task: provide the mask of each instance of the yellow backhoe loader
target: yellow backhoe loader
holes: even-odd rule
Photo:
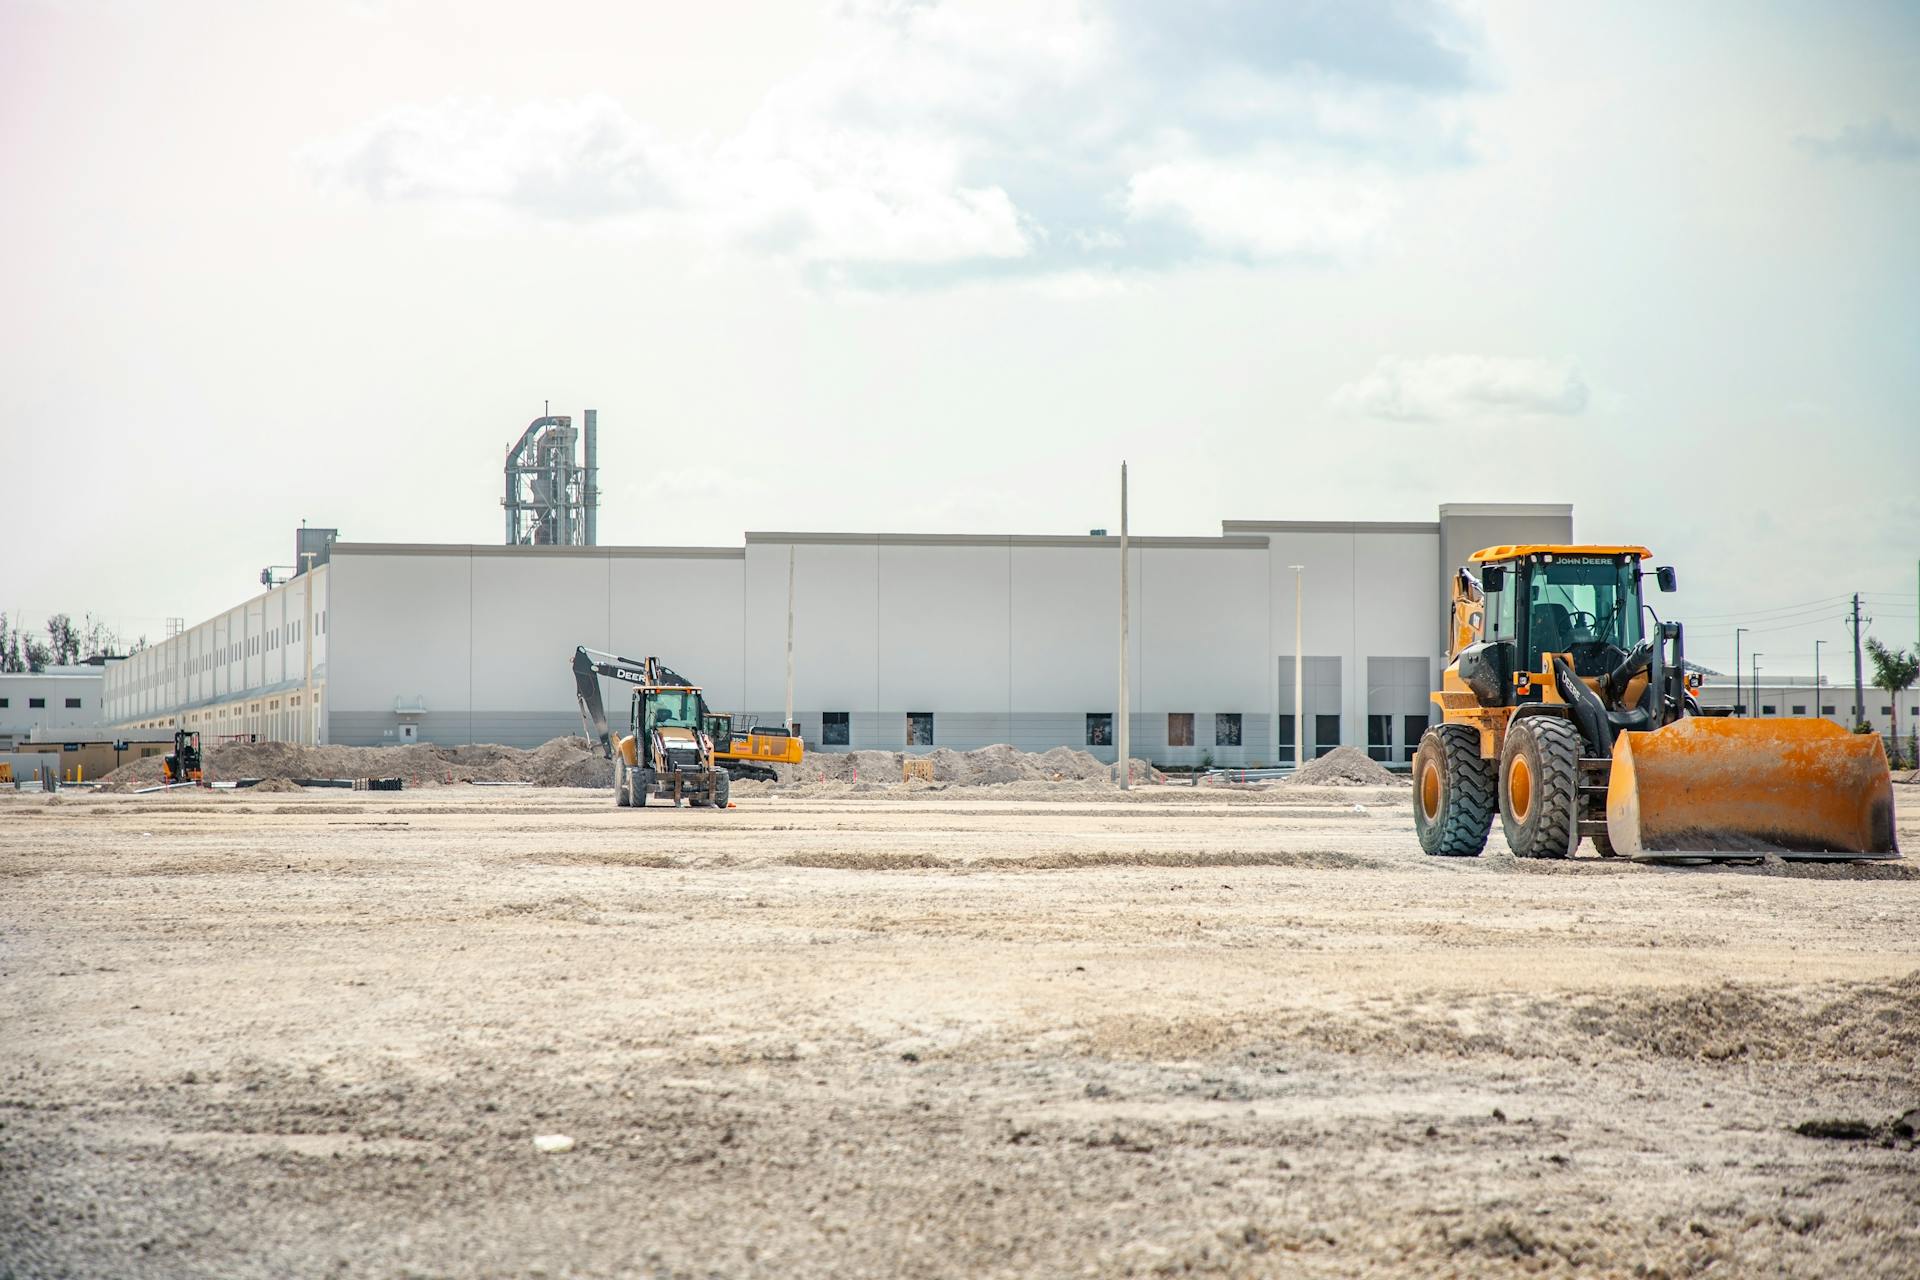
[[[1438,722],[1424,733],[1414,759],[1414,817],[1422,848],[1436,856],[1477,856],[1485,848],[1495,811],[1516,857],[1569,858],[1585,836],[1601,855],[1652,861],[1897,858],[1890,773],[1881,739],[1816,718],[1735,718],[1703,714],[1693,694],[1700,678],[1686,669],[1682,624],[1660,620],[1642,598],[1644,546],[1505,545],[1479,550],[1453,580],[1450,657],[1437,694]],[[1653,575],[1663,593],[1677,589],[1675,570],[1660,566]]]
[[[702,691],[653,657],[637,660],[578,648],[572,662],[578,700],[588,736],[612,762],[615,803],[621,807],[645,807],[651,798],[723,809],[729,806],[730,775],[715,763],[715,744],[708,731],[709,716]],[[601,675],[634,684],[628,731],[615,741],[609,731],[598,680]]]

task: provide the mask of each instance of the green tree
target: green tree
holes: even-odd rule
[[[25,670],[25,663],[20,651],[18,635],[10,627],[8,616],[4,612],[0,612],[0,673],[17,673]]]
[[[1865,646],[1873,666],[1873,685],[1886,691],[1891,695],[1893,708],[1891,726],[1896,755],[1898,751],[1898,695],[1913,686],[1920,673],[1920,645],[1912,653],[1888,646],[1870,636]]]
[[[72,664],[78,660],[81,637],[70,616],[64,613],[57,613],[49,616],[45,628],[48,636],[52,662],[59,664]]]

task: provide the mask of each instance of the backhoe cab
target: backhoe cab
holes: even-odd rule
[[[174,751],[162,758],[163,782],[174,784],[191,782],[198,783],[203,779],[202,757],[199,731],[176,730],[174,737]]]
[[[621,807],[645,807],[652,798],[725,809],[730,801],[730,775],[716,764],[714,741],[708,729],[710,718],[701,690],[654,658],[635,660],[578,647],[572,661],[577,695],[588,736],[612,762],[615,803]],[[609,730],[598,682],[600,675],[633,683],[627,732],[615,740]]]
[[[1680,860],[1738,857],[1845,858],[1899,857],[1893,834],[1890,774],[1878,735],[1853,735],[1824,719],[1704,717],[1694,695],[1699,677],[1686,669],[1682,624],[1660,621],[1642,599],[1644,546],[1520,545],[1480,550],[1454,579],[1452,643],[1438,693],[1439,722],[1425,733],[1414,758],[1415,824],[1426,853],[1476,857],[1483,849],[1497,808],[1510,849],[1519,857],[1568,857],[1586,836],[1603,856]],[[1675,571],[1663,566],[1654,575],[1662,592],[1677,589]]]

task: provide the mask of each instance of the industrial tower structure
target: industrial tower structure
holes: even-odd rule
[[[584,466],[576,464],[576,444],[580,436],[569,415],[547,415],[533,420],[507,455],[505,466],[505,527],[507,545],[597,546],[597,410],[584,410]]]

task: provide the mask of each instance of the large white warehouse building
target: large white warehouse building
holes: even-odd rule
[[[811,749],[1076,745],[1111,758],[1118,675],[1119,554],[1117,537],[748,533],[741,547],[499,546],[333,542],[327,562],[108,669],[104,692],[108,722],[128,728],[198,728],[209,741],[231,734],[364,745],[414,741],[532,745],[579,729],[569,662],[575,645],[659,658],[705,687],[711,706],[779,722],[785,706],[789,557],[794,577],[795,716]],[[1292,760],[1295,570],[1302,565],[1306,729],[1313,751],[1347,743],[1404,762],[1424,728],[1443,647],[1448,575],[1476,548],[1497,543],[1571,541],[1570,506],[1449,503],[1433,522],[1226,521],[1221,536],[1131,539],[1130,698],[1133,751],[1162,763],[1253,764]]]

